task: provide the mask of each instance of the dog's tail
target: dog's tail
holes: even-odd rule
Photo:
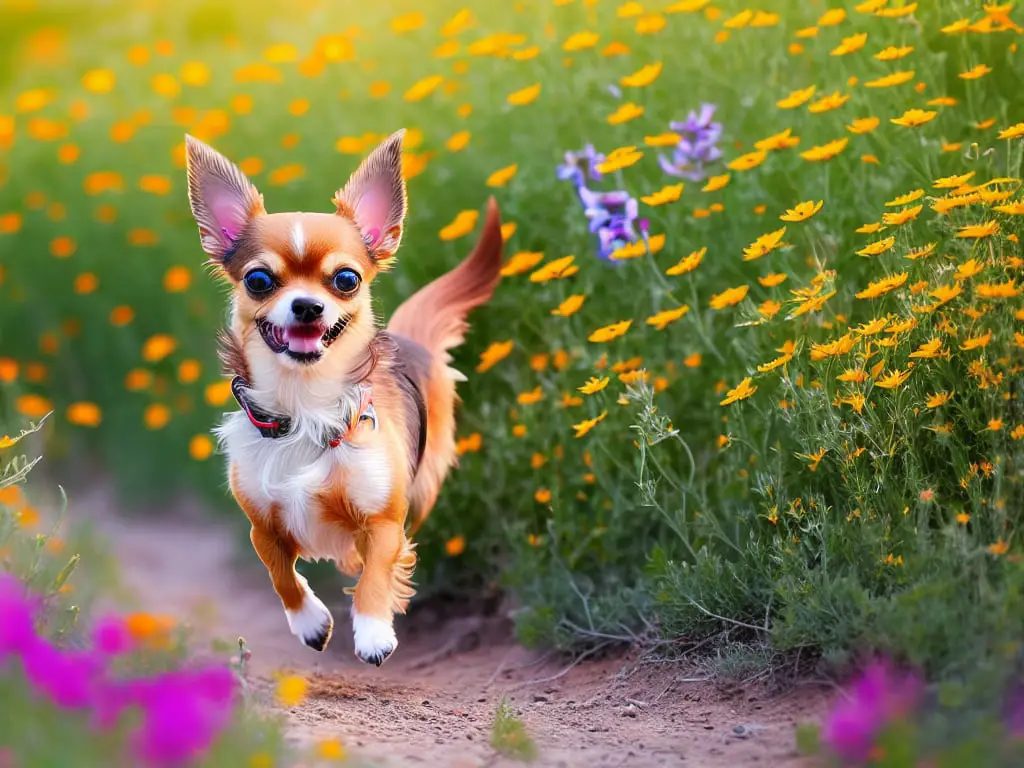
[[[437,357],[447,360],[446,351],[462,343],[468,326],[467,317],[470,311],[490,299],[499,280],[503,248],[500,214],[494,197],[489,199],[482,233],[472,253],[454,269],[425,286],[398,307],[388,324],[388,329],[417,342]]]
[[[454,269],[425,286],[398,307],[387,326],[388,331],[416,342],[428,351],[430,358],[429,369],[421,379],[420,387],[426,404],[427,428],[426,442],[410,495],[413,532],[422,523],[434,505],[442,483],[449,469],[456,461],[455,423],[454,412],[457,399],[455,382],[466,377],[449,367],[450,357],[449,350],[461,344],[469,326],[467,318],[470,311],[490,299],[499,281],[503,249],[500,216],[496,200],[489,199],[482,234],[471,254]]]

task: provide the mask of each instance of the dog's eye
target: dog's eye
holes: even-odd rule
[[[336,290],[343,294],[352,294],[358,289],[361,279],[358,273],[349,268],[342,268],[333,276],[333,284]]]
[[[245,285],[249,292],[255,296],[266,294],[273,290],[275,286],[275,282],[273,277],[270,272],[264,269],[253,269],[245,275],[244,280]]]

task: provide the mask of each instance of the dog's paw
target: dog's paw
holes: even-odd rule
[[[379,667],[394,651],[398,643],[395,633],[391,624],[380,619],[361,615],[353,610],[353,622],[355,653],[358,658],[365,663],[372,663]]]
[[[323,602],[311,592],[307,590],[301,608],[295,611],[285,610],[287,619],[291,632],[300,639],[303,644],[317,651],[323,651],[329,642],[333,629],[333,617]]]

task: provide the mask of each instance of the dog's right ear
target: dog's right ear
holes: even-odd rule
[[[262,196],[238,167],[211,147],[189,135],[186,135],[186,166],[190,206],[200,233],[203,250],[215,261],[223,264],[230,258],[239,234],[254,217],[265,214]]]

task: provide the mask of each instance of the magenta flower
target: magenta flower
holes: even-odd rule
[[[8,574],[0,574],[0,663],[11,658],[19,658],[29,685],[36,694],[63,708],[88,711],[93,728],[104,731],[114,727],[126,711],[138,709],[142,723],[132,735],[132,744],[141,763],[148,766],[178,765],[203,755],[230,723],[234,711],[236,682],[233,672],[227,666],[167,672],[151,678],[118,680],[109,666],[114,657],[131,649],[132,641],[123,623],[115,618],[103,619],[94,627],[92,650],[63,650],[35,632],[34,621],[38,600],[27,596],[20,582]]]
[[[919,699],[922,689],[922,681],[912,673],[899,674],[886,661],[876,661],[867,667],[851,688],[848,698],[835,704],[824,725],[823,740],[837,756],[851,763],[863,763],[869,756],[881,731],[888,725],[907,716]]]

